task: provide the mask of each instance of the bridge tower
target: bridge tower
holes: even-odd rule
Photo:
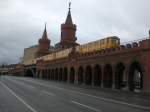
[[[48,38],[46,27],[46,23],[45,25],[45,28],[43,33],[42,38],[39,39],[38,43],[38,47],[37,56],[39,57],[45,55],[49,53],[50,43],[51,42]]]
[[[65,23],[61,24],[61,36],[60,47],[63,48],[69,48],[75,46],[73,45],[78,45],[76,42],[77,38],[76,37],[76,25],[74,24],[73,23],[70,8],[71,10],[70,5],[71,7],[71,1],[69,4],[69,9]]]

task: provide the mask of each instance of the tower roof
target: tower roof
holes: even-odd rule
[[[42,37],[42,39],[48,39],[46,27],[46,23],[45,22],[45,27]]]
[[[65,24],[73,24],[71,14],[70,8],[71,10],[70,5],[71,7],[71,2],[69,2],[69,9],[68,13]]]

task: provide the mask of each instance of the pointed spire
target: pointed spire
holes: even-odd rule
[[[45,21],[45,29],[46,31],[46,27],[47,23]]]
[[[69,2],[69,12],[71,8],[71,2]]]
[[[69,9],[68,13],[65,24],[73,24],[71,14],[71,10],[70,12],[71,6],[71,2],[69,2]]]
[[[46,21],[45,23],[45,27],[42,38],[44,39],[48,39],[46,27]]]

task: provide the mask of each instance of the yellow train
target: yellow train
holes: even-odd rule
[[[73,48],[68,48],[70,49],[67,49],[55,52],[49,54],[41,57],[37,59],[44,59],[42,60],[47,61],[54,60],[64,58],[68,56],[72,49]]]
[[[96,41],[81,45],[77,46],[76,47],[76,51],[80,53],[81,54],[87,53],[89,52],[98,51],[109,48],[115,48],[119,46],[120,44],[120,40],[119,38],[115,36],[110,36],[112,37],[109,37],[102,39]],[[46,55],[39,58],[37,59],[43,59],[44,61],[60,59],[63,58],[68,57],[69,53],[71,52],[72,48],[68,48],[68,49],[63,50],[51,53],[51,54]]]
[[[76,48],[78,52],[82,54],[90,52],[96,51],[100,50],[99,51],[103,49],[112,48],[118,47],[120,44],[120,39],[119,38],[115,36],[110,36],[112,37],[109,37],[102,39],[96,41],[81,45]]]

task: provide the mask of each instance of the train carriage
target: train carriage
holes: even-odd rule
[[[120,40],[119,38],[115,36],[110,36],[112,37],[109,37],[102,39],[96,41],[81,45],[77,46],[76,47],[76,51],[80,53],[80,54],[84,54],[90,52],[98,51],[109,48],[115,48],[119,46],[120,44]],[[54,60],[63,58],[68,57],[69,53],[71,52],[72,48],[67,48],[69,49],[66,49],[54,52],[45,56],[40,57],[40,59],[43,59],[45,61],[50,60],[48,61],[53,60]]]
[[[119,46],[120,44],[120,39],[118,37],[114,36],[110,37],[109,37],[95,41],[90,43],[84,44],[79,46],[79,53],[83,54],[86,53],[96,51],[98,51],[109,48],[114,48]]]

